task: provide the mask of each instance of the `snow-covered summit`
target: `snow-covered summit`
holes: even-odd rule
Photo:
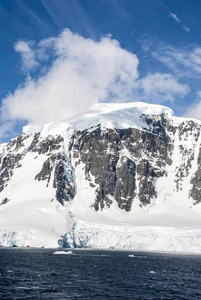
[[[201,252],[201,169],[200,165],[201,159],[201,122],[194,120],[174,117],[171,109],[163,106],[135,102],[131,103],[118,104],[104,103],[95,105],[91,110],[67,120],[62,120],[44,125],[30,125],[25,127],[21,135],[7,144],[0,147],[0,245],[9,246],[15,245],[19,246],[78,247],[120,248],[142,250]]]
[[[33,134],[41,131],[43,136],[47,136],[51,134],[61,134],[65,131],[69,129],[76,130],[84,130],[101,124],[102,128],[115,128],[117,129],[134,128],[142,129],[145,124],[139,117],[143,115],[147,115],[156,116],[165,115],[171,119],[173,112],[170,108],[164,106],[158,105],[148,104],[140,102],[133,102],[131,103],[100,103],[96,104],[88,111],[78,115],[74,115],[70,118],[61,120],[51,123],[44,125],[46,126],[38,125],[28,125],[24,127],[23,132]]]

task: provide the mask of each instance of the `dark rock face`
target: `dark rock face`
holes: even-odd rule
[[[157,195],[157,193],[156,193],[153,181],[153,178],[156,177],[156,173],[149,163],[149,161],[147,160],[142,159],[137,166],[137,173],[140,179],[139,188],[139,198],[143,205],[144,204],[149,204],[150,202],[150,198],[156,197]]]
[[[192,185],[192,187],[189,193],[192,198],[194,199],[196,204],[200,202],[201,202],[201,149],[200,147],[199,154],[197,160],[198,168],[191,180],[190,182]]]
[[[119,207],[128,211],[131,209],[133,198],[134,200],[136,193],[135,195],[136,186],[135,181],[136,181],[135,177],[136,173],[136,167],[135,162],[130,159],[126,157],[122,157],[121,156],[119,165],[117,165],[116,170],[116,184],[114,194],[114,198],[117,202]]]
[[[64,201],[69,201],[73,199],[75,195],[75,187],[74,183],[73,172],[70,165],[68,167],[68,163],[64,156],[61,155],[59,158],[55,168],[53,186],[56,190],[56,197],[58,201],[62,204],[64,204]]]
[[[63,206],[65,201],[69,201],[73,199],[75,195],[75,187],[73,174],[73,170],[69,160],[65,156],[65,155],[61,153],[58,153],[51,155],[44,163],[40,172],[36,175],[35,180],[41,181],[47,181],[46,186],[48,187],[52,176],[52,184],[53,186],[56,190],[56,198]]]
[[[2,159],[0,175],[0,193],[7,185],[7,183],[11,178],[13,174],[13,169],[21,167],[20,160],[22,159],[23,155],[24,154],[14,154],[8,153],[7,156],[3,157]]]
[[[96,197],[94,206],[96,210],[100,207],[102,210],[105,202],[108,207],[112,201],[108,197],[109,195],[113,196],[115,191],[114,187],[115,187],[117,178],[116,173],[116,168],[119,157],[119,151],[121,148],[121,144],[119,135],[117,131],[109,130],[102,132],[99,125],[96,129],[89,133],[88,130],[83,131],[75,133],[72,138],[69,149],[74,157],[75,158],[79,157],[78,164],[82,161],[85,165],[85,176],[86,180],[92,181],[91,175],[95,177],[95,182],[98,186],[96,191],[97,197]]]
[[[72,167],[69,162],[67,158],[64,154],[62,150],[63,142],[63,138],[59,135],[55,137],[49,136],[44,139],[40,137],[40,133],[36,133],[31,139],[29,143],[25,147],[24,141],[31,137],[28,134],[22,133],[18,138],[10,141],[7,145],[7,154],[0,156],[0,161],[1,165],[0,172],[0,192],[3,191],[7,184],[11,179],[13,175],[15,169],[21,167],[21,162],[28,152],[36,152],[35,160],[38,155],[46,155],[47,158],[43,164],[40,172],[35,176],[35,180],[42,181],[46,181],[46,187],[48,187],[52,177],[52,186],[56,189],[55,196],[58,201],[62,204],[66,201],[73,199],[75,192],[74,181]]]
[[[54,136],[50,135],[44,138],[41,133],[31,134],[23,133],[17,138],[12,140],[7,144],[6,149],[0,155],[0,193],[4,190],[17,168],[23,167],[23,160],[27,154],[34,154],[34,163],[38,163],[37,157],[43,158],[38,174],[34,174],[34,179],[44,184],[48,188],[52,186],[55,190],[55,198],[63,205],[74,198],[76,194],[76,188],[79,184],[75,177],[76,168],[83,166],[84,177],[95,193],[94,210],[101,210],[111,205],[115,200],[119,208],[127,211],[131,210],[134,200],[141,206],[152,204],[158,196],[157,180],[168,177],[168,172],[171,168],[172,180],[171,190],[176,193],[181,191],[186,183],[190,186],[188,193],[193,200],[195,204],[201,202],[201,146],[198,144],[200,140],[200,125],[193,121],[184,121],[177,126],[173,126],[167,116],[163,114],[159,116],[141,115],[141,119],[144,123],[144,128],[140,129],[135,128],[117,129],[102,128],[98,125],[82,131],[75,131],[67,144],[61,135]],[[7,196],[0,200],[0,204],[7,204]]]
[[[29,135],[24,133],[23,133],[16,139],[15,144],[15,151],[17,151],[22,148],[25,147],[24,142],[25,140],[29,138]]]
[[[154,184],[154,178],[165,175],[165,168],[166,164],[171,164],[171,156],[172,146],[171,141],[167,134],[161,133],[161,130],[154,130],[154,126],[159,127],[160,122],[155,125],[149,121],[154,132],[142,131],[130,128],[121,130],[107,129],[101,130],[100,125],[93,129],[83,131],[79,131],[74,134],[70,143],[69,150],[77,160],[78,165],[81,161],[85,166],[85,176],[86,180],[92,181],[91,175],[95,178],[95,182],[97,186],[94,206],[96,210],[103,209],[105,205],[110,206],[112,198],[116,200],[119,207],[128,211],[131,209],[132,203],[136,195],[143,204],[149,204],[157,195]],[[141,159],[144,155],[147,159]]]
[[[75,195],[75,191],[74,176],[73,170],[70,161],[64,155],[59,153],[57,157],[54,174],[53,186],[56,190],[56,197],[58,201],[63,205],[64,201],[69,201],[73,199]]]
[[[192,164],[194,160],[197,160],[197,165],[199,170],[199,168],[200,163],[198,161],[195,155],[195,149],[197,145],[200,134],[200,126],[196,123],[194,121],[190,121],[188,122],[182,122],[178,128],[177,129],[178,133],[179,153],[180,164],[177,167],[175,171],[175,175],[176,191],[182,190],[182,186],[184,178],[188,177],[190,173],[192,168]],[[194,192],[190,192],[191,197],[197,202],[198,198]],[[188,141],[191,140],[190,148],[188,145]],[[192,179],[189,183],[193,183]]]
[[[10,200],[8,198],[4,198],[1,202],[0,205],[3,205],[9,202]]]
[[[63,141],[63,137],[60,136],[60,135],[56,137],[50,136],[47,137],[47,138],[40,140],[40,133],[36,133],[38,134],[35,134],[34,138],[28,150],[29,151],[33,152],[37,152],[40,156],[40,154],[44,154],[60,149],[61,145],[60,145]]]
[[[51,175],[53,168],[56,158],[55,156],[51,156],[51,157],[47,159],[44,163],[42,167],[42,170],[35,176],[35,180],[41,181],[42,180],[47,180],[47,188],[50,181]]]

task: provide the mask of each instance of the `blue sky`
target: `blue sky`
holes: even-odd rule
[[[0,100],[1,104],[0,127],[0,141],[5,142],[19,134],[25,124],[34,123],[44,123],[71,116],[73,114],[80,113],[89,108],[96,102],[121,102],[140,101],[168,106],[172,108],[176,116],[186,116],[201,119],[201,0],[53,0],[0,0]]]

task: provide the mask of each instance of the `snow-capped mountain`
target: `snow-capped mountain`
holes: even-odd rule
[[[169,251],[201,252],[201,121],[174,117],[172,111],[166,107],[141,103],[128,103],[126,104],[99,104],[93,107],[87,114],[75,117],[70,120],[64,120],[41,126],[26,126],[21,135],[8,143],[0,145],[0,245],[4,246],[63,247],[85,247]]]

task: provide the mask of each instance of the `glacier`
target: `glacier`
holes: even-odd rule
[[[201,174],[200,170],[201,156],[201,138],[200,134],[201,122],[196,120],[174,117],[171,109],[164,106],[136,102],[132,103],[104,103],[95,105],[90,111],[67,120],[62,120],[44,125],[29,125],[24,128],[22,134],[8,143],[0,145],[0,246],[10,247],[15,246],[21,247],[80,248],[122,249],[144,251],[166,251],[186,253],[201,253]]]

